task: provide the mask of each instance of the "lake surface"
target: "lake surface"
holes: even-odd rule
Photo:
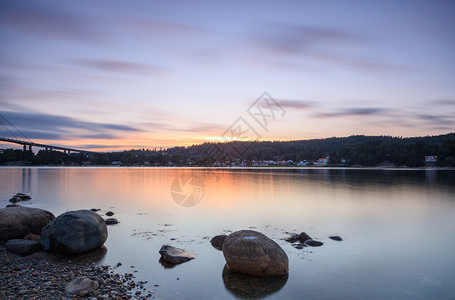
[[[137,280],[147,280],[149,289],[158,284],[154,297],[165,299],[236,299],[240,298],[301,299],[455,299],[455,170],[443,170],[289,169],[108,168],[0,168],[0,204],[2,208],[16,192],[31,193],[32,200],[22,205],[46,209],[57,215],[69,210],[100,208],[102,215],[111,209],[121,224],[108,227],[110,236],[106,242],[107,252],[97,263],[113,265],[122,262],[117,272],[134,272]],[[214,249],[209,242],[211,237],[242,229],[252,229],[262,232],[281,245],[289,257],[290,269],[288,278],[268,281],[245,278],[223,272],[225,261],[221,251]],[[165,243],[193,252],[198,258],[172,268],[165,268],[159,262],[159,249]],[[291,232],[303,232],[323,242],[323,246],[297,249],[283,240]],[[344,241],[338,242],[328,238],[332,235],[340,235]]]

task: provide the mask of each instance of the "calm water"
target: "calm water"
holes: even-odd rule
[[[245,298],[292,299],[455,299],[455,171],[433,170],[277,169],[242,169],[230,170],[218,169],[136,168],[0,168],[0,204],[3,208],[11,196],[17,192],[31,192],[32,200],[24,205],[46,209],[58,215],[66,211],[87,208],[101,208],[101,214],[111,209],[121,224],[109,227],[109,237],[106,243],[107,253],[98,263],[103,264],[123,263],[118,272],[130,272],[137,269],[136,280],[147,280],[152,291],[154,283],[159,285],[154,297],[167,299],[237,299],[237,294]],[[211,247],[209,240],[214,235],[249,228],[263,232],[282,246],[290,259],[290,273],[288,279],[263,282],[226,274],[223,278],[224,258],[221,252]],[[159,248],[168,243],[196,254],[196,260],[166,270],[159,262]],[[297,250],[282,240],[290,232],[307,231],[312,237],[325,243],[322,247]],[[329,239],[329,235],[340,235],[345,241],[337,242]]]

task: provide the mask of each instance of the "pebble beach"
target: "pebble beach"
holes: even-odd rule
[[[116,272],[118,266],[101,265],[97,263],[107,250],[103,247],[83,255],[73,256],[56,255],[41,251],[25,256],[9,253],[2,242],[0,246],[0,299],[80,299],[146,299],[155,298],[152,291],[148,290],[145,286],[148,282],[136,281],[134,273],[120,273]],[[65,288],[70,281],[83,276],[87,277],[98,282],[99,286],[96,290],[85,295],[69,297],[65,293]]]

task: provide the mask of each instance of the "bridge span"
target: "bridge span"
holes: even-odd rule
[[[38,147],[43,148],[46,150],[61,150],[68,154],[72,152],[75,152],[83,154],[93,154],[98,153],[94,151],[82,150],[73,148],[63,147],[59,146],[42,144],[33,142],[18,140],[8,138],[4,138],[0,137],[0,141],[19,144],[23,146],[23,150],[26,151],[32,151],[32,147]]]
[[[18,144],[23,146],[23,151],[32,151],[32,147],[38,147],[43,148],[46,150],[59,150],[63,151],[68,154],[72,152],[80,153],[87,155],[92,155],[100,152],[98,152],[78,149],[60,146],[51,145],[36,143],[31,140],[23,133],[18,129],[7,119],[0,113],[0,142],[5,142]]]

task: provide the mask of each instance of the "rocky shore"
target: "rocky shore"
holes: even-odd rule
[[[0,242],[0,299],[106,299],[148,299],[153,297],[153,291],[149,291],[145,286],[146,282],[135,282],[133,273],[118,274],[115,267],[104,265],[96,265],[97,256],[103,256],[106,250],[102,248],[80,256],[58,256],[42,251],[37,252],[27,256],[23,256],[11,253],[6,250],[3,242]],[[65,287],[73,280],[85,276],[98,282],[99,286],[96,290],[83,296],[76,296],[70,297],[65,294]]]

